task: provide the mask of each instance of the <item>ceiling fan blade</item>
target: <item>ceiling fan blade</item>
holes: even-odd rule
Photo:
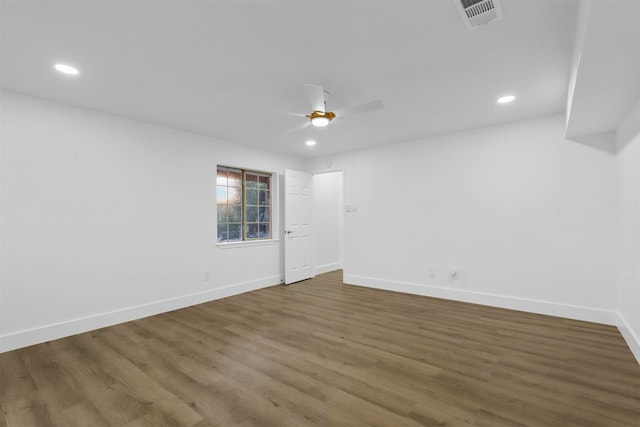
[[[351,115],[359,114],[377,110],[385,108],[382,100],[373,101],[357,105],[343,108],[339,109],[334,112],[336,118],[339,118]]]
[[[303,117],[307,117],[307,114],[303,113],[299,113],[287,111],[276,111],[279,113],[292,116]]]
[[[325,103],[324,88],[321,86],[306,84],[305,87],[307,94],[309,100],[313,111],[325,112]]]
[[[310,119],[300,125],[296,126],[293,128],[289,129],[289,132],[293,132],[301,130],[311,125]]]
[[[276,109],[264,107],[257,107],[257,109],[261,112],[275,113],[284,115],[288,115],[302,117],[307,117],[307,115],[308,114]]]

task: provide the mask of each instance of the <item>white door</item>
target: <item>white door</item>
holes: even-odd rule
[[[285,284],[288,284],[314,277],[314,268],[312,262],[312,236],[311,217],[312,213],[311,196],[311,185],[312,175],[308,173],[286,169],[285,174],[285,183],[284,216],[285,226],[284,230],[285,260]]]

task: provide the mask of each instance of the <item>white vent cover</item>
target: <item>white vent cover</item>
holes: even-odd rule
[[[500,0],[453,0],[468,30],[472,30],[487,24],[492,21],[501,19],[503,15],[500,3]]]

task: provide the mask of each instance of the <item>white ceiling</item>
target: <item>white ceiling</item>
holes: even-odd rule
[[[2,88],[293,155],[312,157],[565,111],[578,7],[577,1],[502,0],[504,19],[468,32],[452,0],[412,1],[54,1],[2,1],[1,56]],[[287,131],[305,119],[277,111],[310,112],[303,84],[322,84],[329,93],[328,110],[382,98],[385,110],[335,120],[326,128],[309,128],[295,133]],[[82,72],[78,78],[65,78],[51,69],[55,62],[75,64]],[[509,92],[518,96],[512,105],[496,105],[495,98]],[[319,143],[311,149],[303,143],[311,137]]]

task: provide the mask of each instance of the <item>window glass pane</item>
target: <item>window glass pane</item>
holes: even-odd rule
[[[229,224],[228,227],[229,232],[228,235],[228,241],[232,241],[241,240],[242,238],[242,224]]]
[[[228,185],[230,186],[241,187],[242,185],[242,172],[239,170],[230,170],[228,174]]]
[[[269,223],[265,223],[263,224],[259,224],[259,237],[262,238],[270,238],[271,236],[270,224]]]
[[[246,238],[249,239],[255,239],[259,237],[258,234],[258,224],[252,223],[248,223],[250,224],[246,224],[247,229],[247,233]]]
[[[258,187],[260,189],[268,189],[269,187],[269,185],[270,177],[264,176],[259,176]]]
[[[231,222],[242,222],[242,209],[241,205],[231,205],[229,206],[228,207],[228,221]]]
[[[246,201],[247,205],[258,205],[258,191],[254,189],[247,189],[246,197]]]
[[[223,186],[217,186],[217,203],[220,204],[226,204],[228,195],[227,191],[227,187]]]
[[[218,224],[218,242],[221,242],[229,240],[228,239],[227,225],[228,224],[224,223],[222,224]]]
[[[259,213],[258,211],[258,207],[254,206],[247,206],[246,211],[246,222],[258,222],[258,217]]]
[[[269,206],[270,204],[270,192],[268,191],[259,191],[259,205],[264,206]]]
[[[218,168],[217,175],[217,185],[221,185],[226,186],[227,184],[227,170],[222,168]]]
[[[270,220],[270,208],[266,207],[260,207],[259,210],[259,222],[269,222]]]
[[[228,190],[228,203],[231,204],[238,204],[242,203],[242,192],[241,188],[237,188],[229,187]]]
[[[217,219],[218,223],[225,223],[229,221],[228,216],[228,209],[229,207],[227,205],[219,204],[217,206]]]
[[[246,173],[246,187],[249,188],[257,188],[258,180],[258,176],[254,174],[248,173]]]

